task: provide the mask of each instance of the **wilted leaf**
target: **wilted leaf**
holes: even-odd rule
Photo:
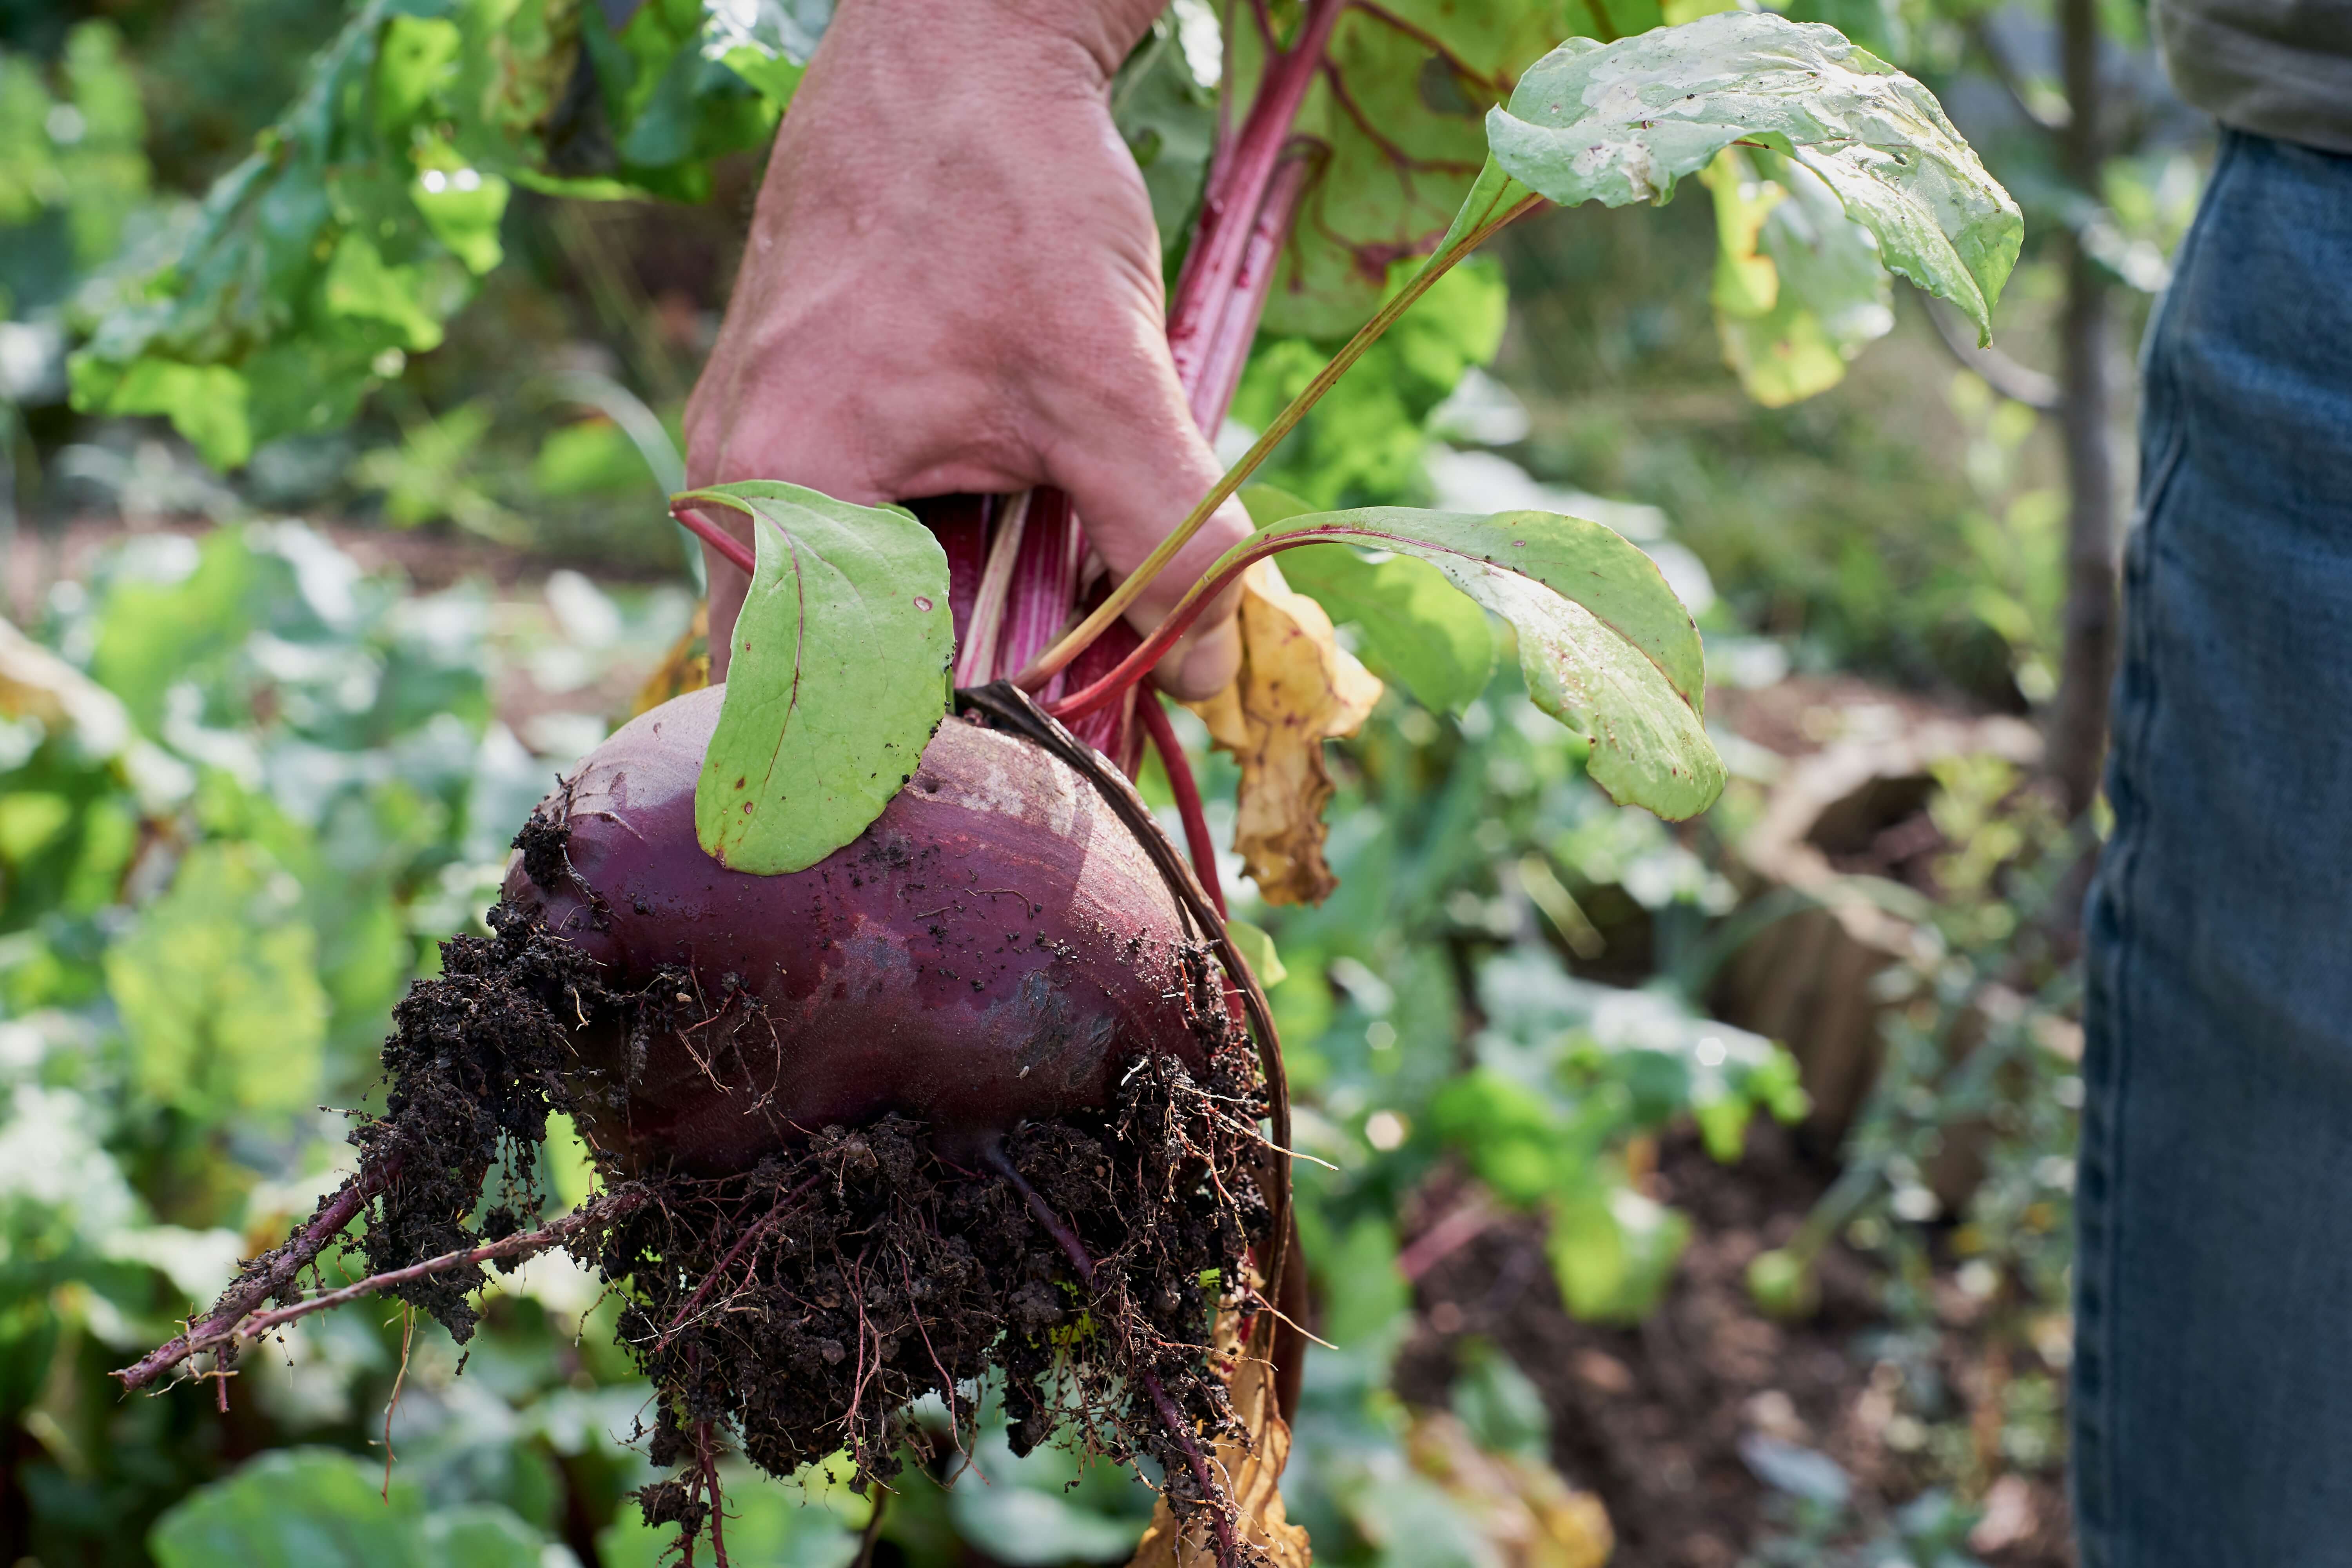
[[[1366,661],[1383,676],[1403,684],[1418,702],[1436,711],[1459,713],[1484,690],[1494,664],[1493,636],[1486,614],[1427,563],[1405,554],[1373,562],[1344,545],[1308,546],[1286,553],[1282,571],[1293,585],[1316,599],[1337,623],[1353,625],[1360,634]],[[1254,487],[1243,495],[1254,521],[1262,526],[1308,511],[1307,505],[1268,487]]]
[[[1276,1407],[1270,1356],[1274,1322],[1271,1313],[1259,1312],[1246,1346],[1238,1345],[1234,1313],[1221,1314],[1214,1335],[1221,1373],[1228,1384],[1233,1407],[1247,1436],[1246,1446],[1229,1439],[1217,1442],[1208,1459],[1241,1514],[1239,1537],[1274,1568],[1308,1568],[1312,1555],[1306,1530],[1288,1521],[1278,1485],[1292,1446],[1290,1426]],[[1163,1497],[1128,1568],[1216,1568],[1216,1557],[1207,1521],[1198,1518],[1180,1531]]]
[[[1432,563],[1460,590],[1515,626],[1530,699],[1591,742],[1587,770],[1614,798],[1677,820],[1706,809],[1720,792],[1727,773],[1702,725],[1703,651],[1692,619],[1648,555],[1601,524],[1545,512],[1516,511],[1480,516],[1393,508],[1369,508],[1293,517],[1254,532],[1231,554],[1257,555],[1297,542],[1339,542],[1416,556]]]
[[[1416,1412],[1405,1438],[1406,1451],[1415,1469],[1433,1481],[1470,1517],[1503,1568],[1602,1568],[1613,1550],[1614,1539],[1605,1508],[1596,1495],[1572,1489],[1549,1463],[1481,1449],[1459,1417],[1444,1411]]]
[[[1241,765],[1234,846],[1267,902],[1318,903],[1338,885],[1323,857],[1323,809],[1334,789],[1322,757],[1323,741],[1354,732],[1381,694],[1381,683],[1339,645],[1329,617],[1315,601],[1290,589],[1271,562],[1259,562],[1243,576],[1238,618],[1244,652],[1235,681],[1217,696],[1193,705],[1218,746],[1233,753]]]
[[[1963,309],[1989,338],[1990,308],[2017,258],[2023,225],[2016,205],[1989,174],[1926,88],[1825,26],[1793,23],[1769,12],[1727,12],[1608,45],[1573,38],[1528,69],[1506,107],[1487,115],[1487,132],[1495,171],[1562,205],[1665,201],[1679,178],[1704,169],[1722,149],[1736,144],[1778,151],[1819,177],[1836,195],[1847,215],[1875,237],[1883,264]]]
[[[757,570],[737,624],[724,702],[697,788],[697,833],[705,850],[734,868],[765,875],[803,869],[858,837],[904,785],[946,710],[952,638],[947,559],[935,536],[903,510],[860,508],[794,485],[752,481],[688,492],[681,500],[729,506],[753,516]]]

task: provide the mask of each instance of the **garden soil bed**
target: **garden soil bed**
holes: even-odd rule
[[[1648,1189],[1691,1215],[1694,1234],[1665,1302],[1638,1328],[1580,1323],[1564,1311],[1533,1220],[1499,1223],[1430,1263],[1416,1282],[1421,1327],[1400,1358],[1395,1385],[1409,1403],[1443,1404],[1461,1338],[1478,1335],[1508,1354],[1541,1392],[1552,1422],[1553,1459],[1570,1481],[1603,1499],[1619,1542],[1612,1568],[1737,1568],[1785,1526],[1789,1508],[1741,1455],[1759,1437],[1825,1454],[1851,1479],[1856,1545],[1929,1483],[1928,1450],[1905,1401],[1902,1370],[1885,1356],[1889,1321],[1879,1305],[1870,1266],[1835,1247],[1822,1259],[1820,1310],[1804,1323],[1779,1323],[1756,1310],[1744,1286],[1746,1267],[1760,1249],[1785,1243],[1832,1173],[1806,1163],[1779,1128],[1757,1129],[1741,1163],[1719,1166],[1689,1136],[1666,1140]],[[1948,1279],[1938,1279],[1933,1364],[1948,1394],[1938,1426],[1988,1442],[1999,1434],[1999,1370],[2014,1355]],[[1993,1482],[1969,1546],[1991,1568],[2073,1568],[2062,1477],[2055,1468],[2028,1475],[2011,1470]],[[1427,1229],[1470,1194],[1443,1180],[1425,1189],[1406,1234]],[[1836,1563],[1840,1556],[1781,1560]]]

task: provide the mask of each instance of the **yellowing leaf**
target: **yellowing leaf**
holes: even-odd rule
[[[707,602],[698,602],[688,626],[642,683],[633,701],[630,717],[635,717],[672,699],[709,686],[709,611]]]
[[[1504,1568],[1602,1568],[1613,1549],[1613,1534],[1604,1507],[1593,1494],[1573,1490],[1549,1465],[1480,1448],[1460,1419],[1445,1411],[1417,1414],[1406,1436],[1406,1448],[1414,1468],[1435,1482],[1475,1523]]]
[[[1268,903],[1319,903],[1338,885],[1321,853],[1327,831],[1321,815],[1334,788],[1321,755],[1324,740],[1353,733],[1370,713],[1384,688],[1339,644],[1329,617],[1317,602],[1290,589],[1270,561],[1251,566],[1242,579],[1238,617],[1244,647],[1242,667],[1232,687],[1194,707],[1218,746],[1233,753],[1241,765],[1234,846]]]
[[[1246,1445],[1229,1439],[1214,1444],[1209,1463],[1240,1513],[1239,1534],[1253,1559],[1277,1568],[1308,1568],[1313,1557],[1306,1530],[1288,1521],[1278,1484],[1290,1450],[1291,1430],[1276,1406],[1270,1354],[1274,1322],[1271,1313],[1258,1313],[1246,1346],[1238,1345],[1234,1313],[1221,1314],[1215,1334],[1221,1373],[1228,1384],[1232,1405],[1247,1436]],[[1210,1521],[1199,1515],[1180,1530],[1163,1496],[1128,1568],[1217,1568]]]

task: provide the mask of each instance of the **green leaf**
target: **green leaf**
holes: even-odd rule
[[[1310,85],[1294,125],[1294,138],[1314,151],[1313,170],[1265,308],[1266,332],[1328,340],[1352,332],[1379,305],[1391,263],[1424,253],[1443,232],[1486,158],[1482,116],[1509,98],[1521,66],[1575,33],[1653,27],[1660,18],[1655,0],[1619,0],[1604,8],[1560,0],[1513,0],[1466,5],[1453,0],[1390,0],[1384,6],[1348,6],[1336,23],[1326,56],[1329,68]],[[1227,16],[1234,103],[1250,102],[1264,73],[1267,49],[1252,5],[1234,5]]]
[[[1273,937],[1262,928],[1247,921],[1230,919],[1225,921],[1227,935],[1263,988],[1271,989],[1286,977],[1288,972],[1280,958]]]
[[[1590,1321],[1639,1322],[1662,1297],[1691,1232],[1689,1217],[1628,1187],[1595,1185],[1554,1209],[1547,1248],[1564,1300],[1572,1317]]]
[[[240,373],[222,365],[192,365],[159,358],[142,358],[120,370],[82,354],[68,362],[73,406],[119,415],[163,415],[208,464],[224,470],[242,466],[250,455],[254,440],[248,416],[248,383]]]
[[[1636,546],[1601,524],[1540,511],[1513,511],[1480,516],[1386,507],[1297,516],[1257,530],[1228,556],[1266,554],[1282,541],[1347,543],[1423,559],[1479,604],[1515,626],[1529,696],[1539,708],[1589,739],[1588,771],[1614,798],[1678,820],[1711,805],[1727,776],[1703,728],[1704,655],[1696,626],[1655,566]]]
[[[1728,12],[1605,46],[1572,39],[1530,68],[1504,108],[1487,115],[1488,143],[1496,169],[1559,204],[1664,202],[1681,176],[1696,173],[1735,142],[1780,152],[1822,180],[1848,215],[1875,237],[1885,266],[1962,308],[1989,339],[1990,308],[2017,258],[2023,225],[2016,205],[1986,171],[1926,88],[1824,26],[1792,23],[1768,12]]]
[[[1872,235],[1846,216],[1835,194],[1813,174],[1774,152],[1732,147],[1724,149],[1699,176],[1715,198],[1720,248],[1712,296],[1725,359],[1751,397],[1767,406],[1781,406],[1818,394],[1843,380],[1847,361],[1892,328],[1891,288]]]
[[[1286,552],[1281,567],[1289,584],[1317,599],[1337,623],[1354,626],[1362,636],[1360,656],[1382,677],[1399,681],[1424,708],[1458,714],[1484,690],[1493,670],[1494,637],[1486,616],[1428,563],[1406,554],[1371,561],[1346,545],[1314,545]],[[1263,527],[1310,512],[1309,504],[1272,486],[1257,485],[1241,492],[1254,522]]]
[[[266,1453],[225,1480],[198,1489],[159,1519],[149,1537],[149,1547],[161,1568],[425,1568],[419,1501],[413,1486],[394,1484],[389,1503],[379,1494],[382,1468],[332,1449],[303,1448]]]
[[[106,977],[131,1045],[133,1081],[146,1100],[203,1118],[234,1117],[241,1122],[277,1123],[310,1102],[316,1091],[331,1003],[318,978],[316,933],[298,914],[299,886],[259,845],[232,842],[198,845],[180,864],[168,894],[142,911],[136,927],[105,954]]]
[[[787,106],[832,16],[834,0],[751,0],[742,3],[709,6],[702,50],[706,57],[717,58],[759,90],[779,111]]]
[[[425,1519],[419,1539],[426,1560],[438,1568],[524,1568],[540,1562],[548,1538],[509,1509],[499,1504],[478,1502],[436,1510]]]
[[[737,626],[722,710],[697,789],[697,830],[703,848],[731,868],[766,875],[803,869],[856,838],[903,787],[946,710],[953,640],[946,557],[931,531],[903,510],[862,508],[782,481],[752,481],[689,492],[680,500],[728,506],[755,518],[756,573]]]

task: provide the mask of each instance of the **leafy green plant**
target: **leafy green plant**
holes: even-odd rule
[[[1657,200],[1730,152],[1871,233],[1874,253],[1982,317],[2015,249],[2015,215],[1920,89],[1825,30],[1738,14],[1608,43],[1573,39],[1512,82],[1506,68],[1573,23],[1533,8],[1443,26],[1442,71],[1403,93],[1395,19],[1345,1],[1305,6],[1286,44],[1243,26],[1231,36],[1226,90],[1248,108],[1206,177],[1216,200],[1184,256],[1171,335],[1204,424],[1221,416],[1264,308],[1303,342],[1360,327],[1268,420],[1255,445],[1146,568],[1091,605],[1042,604],[1048,626],[1087,608],[1075,632],[999,665],[1074,724],[1129,702],[1134,682],[1183,621],[1130,652],[1078,662],[1211,509],[1249,479],[1342,376],[1478,243],[1540,202]],[[325,61],[309,100],[214,202],[181,267],[103,326],[76,372],[86,405],[173,411],[216,458],[231,461],[262,434],[331,425],[406,352],[429,350],[474,278],[496,264],[504,180],[583,190],[555,110],[561,22],[457,8],[427,16],[365,12]],[[1371,507],[1315,513],[1257,496],[1260,530],[1194,587],[1193,606],[1262,559],[1289,550],[1418,695],[1468,716],[1495,654],[1489,611],[1518,643],[1525,713],[1565,721],[1583,740],[1560,748],[1619,796],[1677,816],[1705,809],[1723,775],[1702,726],[1701,644],[1688,616],[1643,553],[1601,525],[1540,512],[1465,517]],[[861,835],[910,780],[913,758],[945,712],[953,583],[938,543],[913,518],[770,484],[681,495],[752,512],[754,590],[696,805],[698,838],[736,867],[782,875],[810,867]],[[1611,1146],[1690,1105],[1720,1149],[1754,1108],[1789,1109],[1781,1059],[1702,1032],[1633,1041],[1564,1015],[1526,1039],[1481,1040],[1482,1067],[1429,1101],[1424,1123],[1508,1202],[1550,1205],[1558,1271],[1573,1304],[1601,1316],[1637,1313],[1672,1263],[1673,1216],[1639,1211],[1607,1159]],[[687,189],[695,160],[749,125],[763,131],[796,73],[785,45],[729,44],[647,10],[614,42],[583,12],[576,42],[621,132],[610,181]],[[196,966],[223,976],[298,971],[301,955],[268,945],[281,913],[250,856],[190,860],[247,917],[253,952]],[[1279,240],[1293,285],[1278,308],[1234,262],[1244,240]],[[253,213],[313,200],[329,215],[274,252]],[[154,723],[203,725],[168,680],[139,699]],[[1416,353],[1409,331],[1393,346],[1436,387],[1471,354]],[[1411,155],[1390,158],[1362,119],[1373,86]],[[248,317],[234,279],[266,275],[281,314]],[[166,1008],[125,979],[116,988],[152,1015],[154,1037],[181,1049]],[[1405,1115],[1361,1126],[1371,1149],[1393,1152],[1411,1137]],[[1367,258],[1435,252],[1391,289]],[[502,54],[523,66],[483,98],[476,63]],[[1528,894],[1553,920],[1565,891],[1527,872]],[[197,940],[197,921],[159,920],[159,939]],[[269,400],[288,387],[321,399],[293,413]],[[1803,269],[1784,248],[1776,263],[1794,299]],[[1321,138],[1326,160],[1293,157],[1294,137]]]
[[[1506,106],[1488,112],[1486,162],[1430,258],[1309,382],[1160,547],[1070,632],[1019,669],[1014,682],[1035,689],[1060,674],[1107,629],[1330,388],[1412,305],[1482,241],[1547,199],[1564,205],[1661,200],[1735,142],[1789,158],[1829,191],[1874,239],[1885,265],[1958,305],[1989,336],[1990,303],[2016,258],[2021,229],[2014,205],[1988,176],[1926,90],[1830,30],[1736,11],[1609,45],[1574,38],[1527,70]],[[1620,797],[1677,817],[1703,809],[1721,788],[1721,770],[1702,733],[1698,641],[1686,616],[1645,556],[1600,525],[1533,515],[1478,520],[1386,512],[1294,517],[1261,529],[1209,570],[1160,630],[1115,669],[1053,710],[1074,720],[1124,694],[1207,602],[1256,560],[1301,544],[1343,541],[1424,557],[1517,630],[1538,702],[1592,738],[1594,775]],[[753,600],[792,618],[771,626],[749,609],[737,635],[766,647],[805,637],[812,616],[851,612],[851,600],[774,595],[772,555],[741,563],[755,575]],[[1318,50],[1343,5],[1310,13],[1291,60]],[[1180,290],[1171,333],[1181,361],[1191,294]],[[919,690],[920,647],[906,647],[897,680]],[[730,703],[770,703],[773,697],[730,683]],[[717,854],[712,805],[704,805],[704,846]],[[719,548],[743,551],[685,510]],[[862,754],[881,773],[878,733]],[[1253,111],[1283,101],[1270,85]],[[1255,147],[1245,126],[1234,159]],[[910,516],[895,527],[910,537],[919,526]],[[1219,242],[1212,227],[1195,244]]]

